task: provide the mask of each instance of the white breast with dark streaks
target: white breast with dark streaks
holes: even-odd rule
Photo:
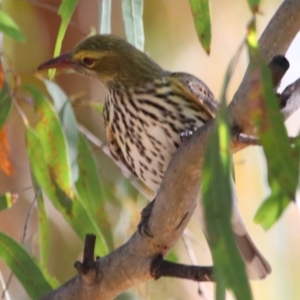
[[[181,132],[194,126],[199,127],[204,123],[203,118],[203,114],[197,104],[188,99],[183,99],[180,94],[175,94],[167,83],[158,86],[153,83],[146,86],[137,88],[127,91],[121,87],[116,90],[111,90],[106,100],[106,121],[111,128],[116,142],[122,153],[128,165],[134,172],[139,179],[156,192],[158,189],[171,158],[181,142],[180,136]]]

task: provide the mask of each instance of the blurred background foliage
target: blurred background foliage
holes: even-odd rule
[[[0,195],[11,191],[13,206],[0,210],[0,231],[22,244],[31,255],[37,258],[53,277],[49,282],[54,286],[65,281],[76,274],[73,264],[77,259],[81,259],[83,244],[67,221],[68,204],[75,196],[56,186],[55,193],[63,193],[64,203],[57,202],[65,213],[65,219],[41,193],[33,188],[32,177],[26,146],[26,139],[34,145],[31,159],[43,157],[46,151],[37,144],[36,134],[25,127],[23,112],[31,125],[38,124],[39,118],[32,104],[32,97],[40,99],[38,108],[51,114],[39,93],[50,94],[60,93],[56,86],[45,85],[36,75],[36,66],[52,57],[61,21],[58,11],[61,1],[57,0],[2,0],[2,10],[14,20],[22,31],[26,40],[21,35],[18,42],[5,35],[2,41],[1,61],[5,67],[9,85],[13,89],[15,102],[6,124],[5,135],[8,139],[1,138],[2,147],[9,148],[9,165],[4,171],[0,171]],[[211,32],[210,56],[206,54],[209,48],[207,41],[202,41],[206,50],[200,45],[195,28],[189,1],[177,0],[145,0],[143,15],[145,41],[140,40],[139,45],[164,68],[173,71],[184,71],[198,76],[209,86],[219,99],[226,69],[245,35],[246,27],[251,16],[247,1],[231,0],[210,0]],[[279,221],[267,233],[252,222],[256,211],[269,192],[267,183],[266,164],[260,147],[251,147],[234,156],[236,180],[242,214],[252,237],[272,266],[273,272],[266,280],[251,283],[254,299],[300,299],[300,288],[296,280],[300,275],[300,269],[297,262],[300,249],[299,214],[295,205],[290,205]],[[85,208],[88,217],[90,212],[100,211],[100,218],[108,224],[101,233],[105,242],[98,238],[98,254],[103,254],[112,248],[112,239],[115,248],[125,242],[135,230],[140,218],[140,212],[148,201],[129,182],[115,164],[97,145],[83,142],[79,136],[80,144],[78,151],[78,168],[84,171],[83,167],[89,165],[90,176],[101,182],[100,189],[95,189],[96,183],[88,189],[90,198]],[[86,128],[101,141],[105,141],[102,117],[95,107],[100,110],[105,96],[105,89],[99,82],[73,74],[56,74],[56,81],[72,104],[78,122]],[[90,0],[79,0],[62,43],[62,52],[72,49],[81,39],[94,32],[105,30],[101,16],[102,1]],[[166,278],[141,284],[124,295],[122,299],[189,299],[199,299],[197,283],[188,281]],[[191,259],[199,264],[211,264],[211,256],[196,218],[190,222],[187,234],[177,244],[172,254],[172,259],[189,264]],[[300,38],[298,35],[287,54],[291,66],[281,85],[280,90],[300,76]],[[257,29],[260,34],[282,1],[264,0],[260,7],[261,14],[257,17]],[[125,38],[121,1],[112,1],[111,32]],[[247,55],[244,51],[230,83],[227,99],[231,99],[240,82],[248,63]],[[31,299],[14,275],[9,283],[8,293],[11,299]],[[297,135],[300,125],[298,112],[286,122],[290,135]],[[10,276],[10,268],[0,260],[0,281],[2,286]],[[208,283],[200,285],[208,298],[213,294],[212,284]],[[82,182],[76,186],[80,197],[80,191],[87,189],[87,182],[84,177]],[[67,113],[67,103],[54,104],[62,109],[61,118]],[[1,248],[9,243],[1,232]],[[20,85],[32,85],[35,89],[29,88],[31,96]],[[50,242],[37,233],[39,229],[46,237],[49,230]],[[95,208],[97,194],[102,201],[100,207]],[[107,216],[100,208],[106,202]],[[71,173],[66,180],[70,182],[76,171]],[[33,278],[49,275],[34,273]],[[47,225],[47,215],[51,226]]]

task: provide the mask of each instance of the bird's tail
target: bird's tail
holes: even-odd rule
[[[242,236],[235,234],[235,237],[238,248],[245,263],[247,273],[249,278],[253,280],[257,280],[265,278],[269,274],[271,273],[271,268],[269,264],[259,251],[251,239],[248,233]]]
[[[271,273],[271,267],[267,261],[259,251],[255,245],[247,231],[239,211],[237,197],[235,187],[233,182],[232,187],[232,217],[231,221],[232,229],[234,233],[237,246],[244,261],[247,273],[249,278],[253,280],[257,280],[265,278],[269,274]],[[202,227],[206,236],[207,236],[206,228],[204,218],[204,214],[201,205],[199,207],[198,213],[200,213],[199,219],[202,223]]]
[[[247,231],[237,206],[237,202],[234,194],[233,200],[232,224],[232,228],[235,235],[236,244],[245,263],[247,273],[249,278],[253,280],[257,280],[265,278],[269,274],[271,273],[271,268],[269,264],[259,251],[255,245]],[[233,195],[235,192],[233,187],[233,189]]]

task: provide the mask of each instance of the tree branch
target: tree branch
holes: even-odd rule
[[[150,269],[151,274],[154,279],[158,279],[161,277],[174,277],[183,279],[187,279],[197,281],[213,281],[213,267],[192,266],[188,265],[179,264],[163,260],[163,256],[159,256],[153,260],[151,266],[151,271]]]
[[[281,5],[267,26],[259,40],[261,57],[267,62],[270,62],[273,57],[279,54],[285,54],[290,45],[300,28],[300,20],[299,16],[300,12],[300,1],[296,0],[285,0]],[[248,66],[248,68],[243,79],[229,106],[232,127],[238,126],[244,134],[251,135],[255,135],[255,128],[252,121],[251,114],[252,113],[249,98],[250,90],[249,90],[251,78]],[[235,152],[245,147],[245,145],[235,145],[234,150]]]
[[[77,270],[79,274],[84,275],[85,275],[90,272],[90,270],[95,268],[94,253],[95,244],[96,240],[96,236],[92,234],[87,234],[85,240],[84,251],[83,258],[83,262],[78,262],[80,261],[75,262],[74,266]]]

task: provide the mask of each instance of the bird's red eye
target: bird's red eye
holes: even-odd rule
[[[88,67],[90,67],[94,65],[95,61],[95,59],[93,58],[88,57],[84,57],[82,60],[83,63]]]

